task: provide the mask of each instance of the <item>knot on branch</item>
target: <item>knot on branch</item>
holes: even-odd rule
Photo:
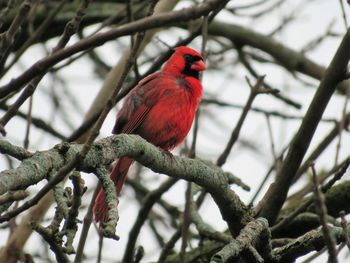
[[[55,149],[61,154],[63,155],[67,153],[70,148],[70,144],[66,142],[64,142],[62,143],[57,145],[53,148]]]

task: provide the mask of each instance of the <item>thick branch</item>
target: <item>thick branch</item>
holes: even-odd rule
[[[325,245],[325,240],[321,229],[317,230],[313,230],[294,240],[288,244],[282,247],[274,249],[273,256],[278,262],[282,262],[286,263],[295,261],[295,259],[314,250],[320,251]],[[330,229],[331,233],[336,237],[337,243],[344,242],[345,240],[343,233],[343,229],[340,227],[331,227]],[[347,227],[349,232],[349,225]]]
[[[325,68],[317,64],[313,61],[309,59],[303,54],[292,49],[275,40],[269,36],[267,36],[249,29],[230,23],[214,21],[208,28],[209,34],[213,35],[226,37],[238,45],[248,45],[263,51],[270,55],[278,62],[291,71],[297,71],[317,79],[321,79],[325,71]]]
[[[187,180],[195,183],[207,189],[211,194],[218,205],[224,219],[228,224],[232,234],[237,235],[242,227],[251,220],[249,209],[241,202],[239,198],[229,187],[230,179],[224,171],[217,167],[208,165],[202,161],[194,159],[188,159],[170,155],[135,135],[120,134],[102,139],[94,143],[85,158],[77,169],[86,172],[90,172],[103,165],[108,165],[116,159],[124,156],[128,156],[157,172],[166,174],[174,178]],[[50,150],[36,153],[31,157],[21,163],[19,167],[1,172],[0,175],[0,195],[10,190],[23,189],[42,180],[52,169],[58,170],[66,164],[70,162],[82,148],[82,145],[64,143],[58,145]]]
[[[293,179],[308,148],[315,131],[326,107],[338,84],[346,77],[347,67],[350,56],[350,31],[348,31],[344,37],[338,49],[323,78],[298,131],[290,145],[288,153],[277,175],[276,181],[270,188],[264,198],[265,205],[263,207],[261,211],[260,216],[267,218],[269,220],[270,224],[274,222],[287,196],[287,194]]]
[[[268,221],[262,218],[259,218],[250,222],[243,228],[241,232],[237,238],[232,240],[232,241],[216,254],[212,257],[211,261],[212,263],[219,262],[227,262],[233,258],[238,258],[243,251],[251,246],[255,247],[261,242],[268,242],[266,238],[266,232],[268,232]]]

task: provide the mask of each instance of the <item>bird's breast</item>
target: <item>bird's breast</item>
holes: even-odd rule
[[[159,147],[169,150],[183,141],[191,128],[194,117],[198,104],[198,99],[193,97],[193,94],[187,88],[175,88],[173,89],[165,89],[159,101],[153,106],[145,120],[138,131],[142,137]]]

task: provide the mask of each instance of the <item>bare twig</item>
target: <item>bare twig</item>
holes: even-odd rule
[[[164,245],[159,257],[158,261],[160,263],[164,262],[171,252],[177,241],[180,239],[181,235],[181,228],[178,228],[178,229],[171,237],[168,242]],[[202,204],[206,195],[206,191],[202,191],[201,195],[198,197],[195,203],[195,204],[196,209],[200,209],[199,208]],[[196,225],[200,220],[197,216],[198,212],[197,214],[193,214],[191,211],[191,218],[194,222]]]
[[[343,2],[343,0],[339,0],[340,5],[342,13],[343,20],[346,31],[348,27],[348,25],[347,16],[345,10]]]
[[[280,94],[280,92],[276,92],[277,90],[273,88],[265,81],[263,81],[263,85],[267,90],[271,90],[271,95],[287,104],[288,105],[293,107],[297,109],[301,109],[301,104],[289,98],[284,95]],[[260,76],[248,60],[244,51],[241,47],[237,49],[239,57],[239,58],[242,63],[251,75],[255,77],[258,80]]]
[[[333,28],[336,23],[336,19],[335,19],[331,21],[330,22],[326,30],[326,32],[324,32],[307,43],[301,50],[302,53],[305,53],[313,50],[319,46],[322,42],[331,37],[339,37],[340,35],[334,32],[332,28]]]
[[[273,130],[271,126],[270,116],[267,113],[266,115],[266,119],[268,130],[270,141],[272,155],[274,159],[274,161],[276,165],[276,170],[278,170],[279,160],[279,159],[276,153],[274,140],[273,135]]]
[[[144,248],[142,246],[138,246],[136,249],[136,250],[133,262],[136,263],[140,263],[145,253]]]
[[[248,113],[255,98],[258,94],[266,93],[270,93],[272,92],[262,87],[263,81],[265,76],[259,77],[255,85],[251,84],[247,78],[247,81],[250,87],[250,94],[246,104],[238,121],[236,126],[232,132],[230,139],[225,149],[219,157],[217,161],[217,166],[221,166],[226,162],[228,155],[229,155],[234,144],[237,140],[239,136],[240,131],[243,125],[245,119]]]
[[[168,257],[171,252],[171,251],[174,247],[176,243],[181,236],[181,231],[179,228],[171,237],[167,243],[163,247],[159,257],[158,262],[161,263],[165,262],[166,258]]]
[[[322,226],[322,230],[328,250],[329,256],[329,262],[333,263],[337,263],[338,262],[336,249],[335,245],[336,245],[335,239],[328,227],[326,218],[327,214],[327,208],[325,204],[324,196],[322,192],[319,187],[317,176],[314,164],[312,164],[311,167],[312,171],[312,175],[314,186],[314,192],[315,196],[314,200],[317,213],[319,214],[320,220]]]
[[[284,113],[280,111],[276,110],[268,110],[258,107],[251,107],[251,111],[254,113],[258,113],[266,115],[270,115],[268,116],[273,117],[279,118],[283,120],[301,120],[305,117],[301,115],[295,115]],[[206,105],[211,105],[211,104],[220,106],[225,107],[230,107],[236,109],[243,109],[244,105],[232,103],[229,103],[222,100],[216,99],[207,98],[203,98],[201,102],[201,104]],[[336,123],[338,119],[334,118],[322,118],[321,121],[327,123]]]
[[[153,206],[165,192],[169,190],[178,180],[171,178],[161,184],[157,190],[151,192],[145,197],[144,202],[139,212],[135,222],[130,232],[129,237],[122,261],[125,262],[131,262],[132,258],[133,258],[136,241],[142,226],[147,219],[149,213]]]
[[[29,139],[30,129],[32,121],[32,112],[33,100],[33,96],[30,96],[29,103],[29,105],[27,119],[26,129],[24,143],[24,148],[27,149],[28,149],[29,145]]]
[[[97,263],[101,263],[102,258],[102,254],[103,242],[104,238],[102,237],[104,237],[102,233],[99,230],[98,237],[99,237],[98,248]]]
[[[87,211],[83,220],[83,225],[80,237],[76,254],[74,261],[74,263],[78,263],[82,262],[83,254],[84,249],[89,230],[93,217],[93,208],[96,197],[101,188],[100,185],[97,185],[94,191],[90,202]]]
[[[349,101],[350,93],[350,89],[349,87],[346,91],[344,105],[342,111],[342,116],[341,120],[339,124],[339,131],[338,140],[336,148],[335,159],[334,165],[335,167],[338,163],[338,160],[341,146],[342,140],[342,133],[347,124],[346,123],[346,117],[347,105]],[[343,1],[341,0],[340,0],[341,2]]]
[[[271,165],[263,179],[259,185],[259,186],[252,198],[250,202],[250,205],[253,205],[256,199],[260,193],[263,188],[263,187],[273,172],[274,171],[276,171],[283,159],[283,156],[286,151],[287,151],[288,147],[288,145],[284,147],[281,152],[278,156],[276,160],[278,161],[276,163],[276,161]],[[257,207],[256,206],[255,211],[257,211],[260,209]]]
[[[187,185],[187,189],[185,195],[185,207],[183,215],[183,221],[181,231],[182,240],[180,253],[180,257],[181,261],[184,261],[185,251],[186,253],[186,246],[187,248],[190,232],[189,234],[189,229],[191,221],[190,215],[192,196],[192,183],[188,181]]]
[[[130,185],[134,190],[137,194],[143,197],[148,195],[151,191],[146,187],[139,180],[130,178],[131,177],[127,177],[126,179],[126,183]],[[180,210],[175,206],[169,203],[162,198],[158,200],[158,204],[174,219],[178,218],[180,215]]]

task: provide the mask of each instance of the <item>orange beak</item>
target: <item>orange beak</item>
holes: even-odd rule
[[[206,67],[204,62],[203,60],[199,60],[195,62],[191,65],[191,69],[195,70],[201,72],[199,71],[204,71]]]

